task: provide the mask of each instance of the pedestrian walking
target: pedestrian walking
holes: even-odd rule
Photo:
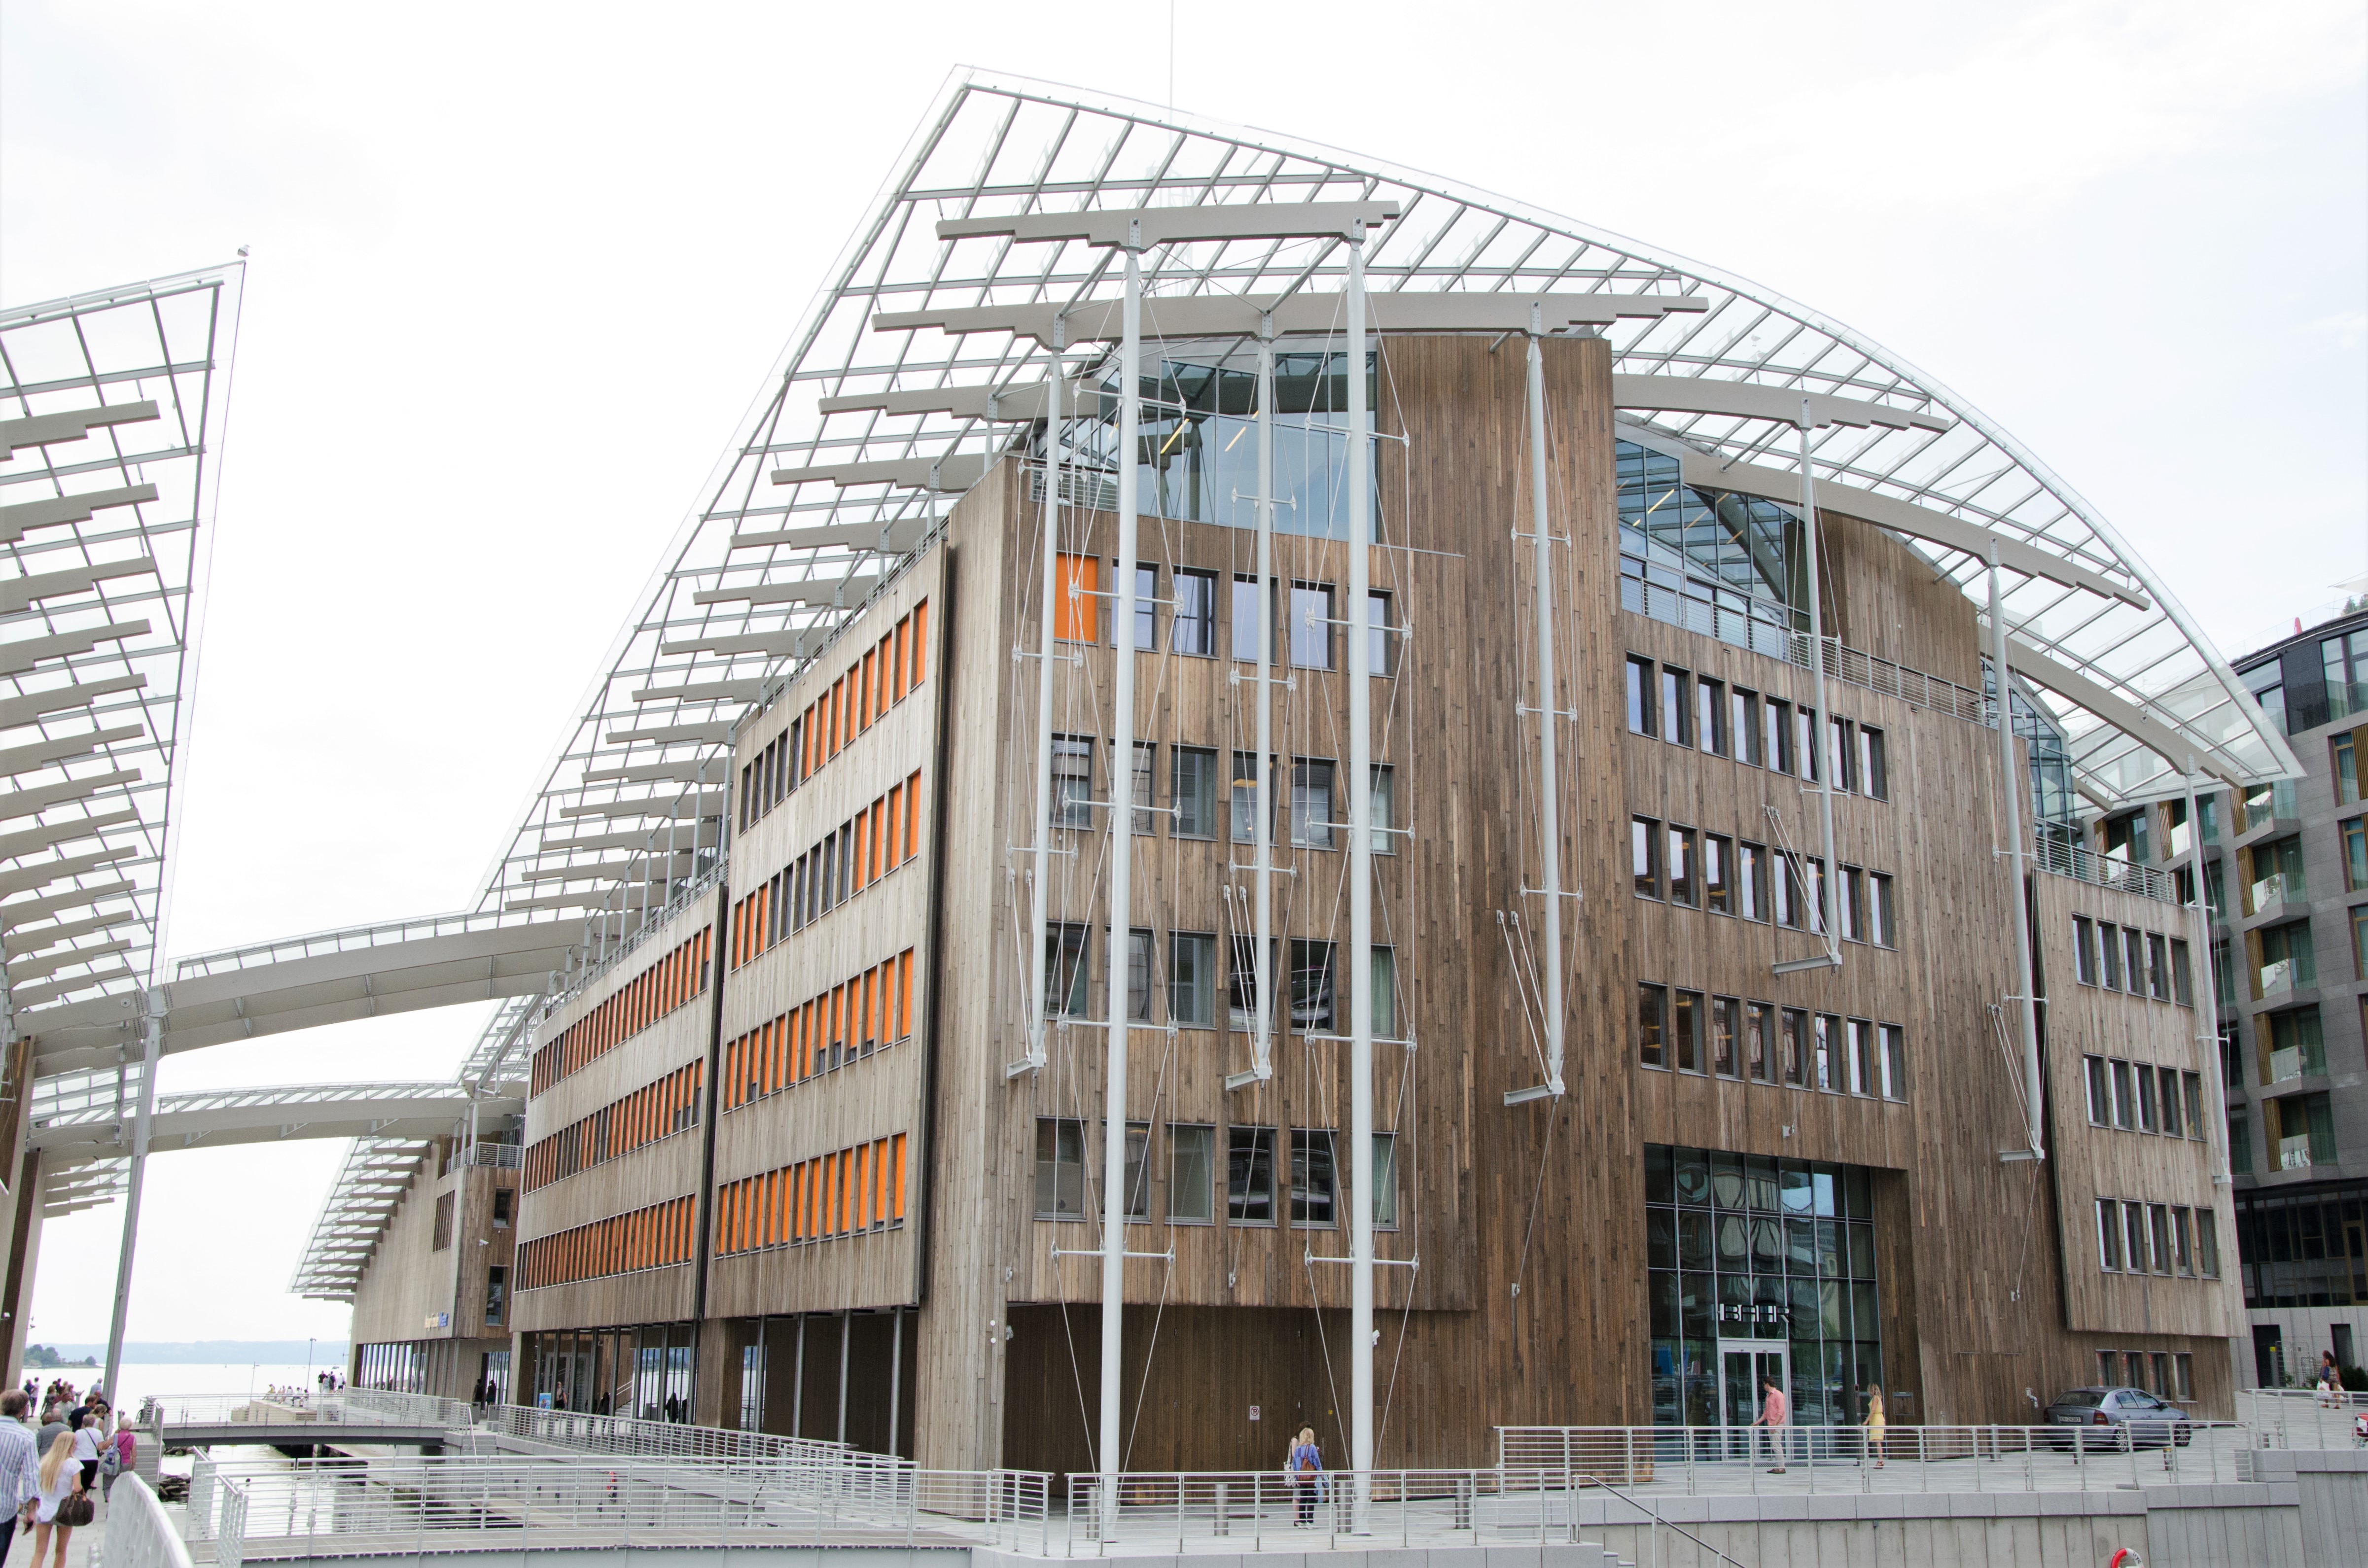
[[[37,1497],[40,1486],[39,1458],[33,1431],[24,1419],[30,1399],[26,1391],[11,1389],[0,1396],[0,1497],[6,1500],[6,1520],[0,1522],[0,1563],[5,1562],[20,1517]]]
[[[1866,1405],[1863,1422],[1868,1455],[1875,1468],[1884,1468],[1884,1445],[1887,1422],[1884,1395],[1880,1386],[1870,1384],[1865,1391]]]
[[[119,1415],[115,1420],[115,1428],[106,1440],[100,1466],[102,1497],[111,1503],[112,1485],[121,1475],[134,1471],[136,1456],[136,1436],[128,1417]]]
[[[1766,1426],[1776,1461],[1770,1473],[1784,1473],[1786,1470],[1787,1448],[1787,1432],[1790,1414],[1788,1398],[1773,1379],[1763,1381],[1763,1400],[1761,1413],[1753,1425]]]
[[[45,1457],[58,1436],[70,1434],[71,1429],[65,1419],[65,1410],[62,1405],[52,1403],[43,1410],[42,1422],[36,1435],[37,1451]]]
[[[37,1491],[30,1511],[34,1530],[34,1554],[28,1568],[39,1568],[52,1539],[57,1542],[53,1568],[65,1568],[68,1544],[75,1524],[86,1521],[80,1469],[73,1461],[71,1435],[62,1434],[43,1456],[37,1471]]]
[[[85,1491],[97,1490],[103,1435],[97,1415],[86,1412],[73,1435],[72,1457],[80,1467],[83,1486]]]
[[[1309,1528],[1315,1524],[1315,1510],[1323,1483],[1323,1464],[1312,1427],[1303,1427],[1290,1449],[1287,1460],[1287,1472],[1290,1483],[1295,1490],[1295,1510],[1294,1528]]]

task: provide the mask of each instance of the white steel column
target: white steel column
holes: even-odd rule
[[[1372,443],[1366,431],[1366,294],[1362,258],[1363,225],[1360,222],[1348,244],[1347,349],[1348,423],[1347,621],[1349,631],[1349,927],[1350,1048],[1351,1422],[1350,1437],[1355,1529],[1365,1528],[1374,1458],[1373,1401],[1374,1298],[1373,1229],[1373,1059],[1371,802],[1371,665],[1369,591],[1372,503],[1370,491]]]
[[[1532,304],[1527,358],[1532,498],[1532,533],[1538,681],[1543,896],[1544,950],[1542,957],[1547,1058],[1545,1087],[1557,1098],[1564,1093],[1565,1060],[1556,697],[1547,486],[1546,426],[1542,350],[1543,308]]]
[[[1101,1502],[1106,1517],[1116,1514],[1118,1475],[1123,1462],[1121,1407],[1125,1153],[1129,1030],[1127,968],[1130,960],[1133,750],[1134,739],[1137,494],[1140,437],[1141,271],[1139,219],[1131,222],[1125,258],[1118,460],[1116,611],[1113,639],[1113,745],[1109,808],[1110,844],[1107,974],[1107,1049],[1101,1289],[1099,1415]]]
[[[110,1400],[120,1401],[121,1358],[143,1188],[162,1035],[168,1003],[164,990],[152,988],[142,993],[145,1015],[143,1031],[143,1070],[136,1110],[124,1216],[105,1367],[105,1388]]]
[[[1255,849],[1252,1072],[1261,1083],[1272,1076],[1272,846],[1273,803],[1271,661],[1278,617],[1272,560],[1274,490],[1273,447],[1274,348],[1271,313],[1262,313],[1258,347],[1257,600],[1258,607],[1254,774]]]
[[[1812,418],[1810,401],[1804,397],[1799,426],[1804,538],[1809,562],[1808,578],[1812,684],[1817,717],[1809,738],[1813,750],[1810,761],[1818,781],[1821,813],[1823,899],[1812,908],[1825,933],[1828,965],[1839,969],[1841,961],[1837,921],[1839,892],[1836,882],[1832,790],[1836,759],[1828,744],[1834,720],[1829,709],[1823,649],[1820,531],[1816,518],[1811,448]]]
[[[2211,913],[2206,891],[2203,825],[2196,786],[2197,764],[2192,752],[2186,756],[2183,781],[2191,843],[2190,862],[2193,883],[2197,960],[2192,968],[2191,984],[2199,985],[2203,994],[2193,1003],[2197,1022],[2196,1044],[2201,1075],[2215,1112],[2210,1119],[2218,1147],[2220,1167],[2214,1185],[2230,1186],[2233,1182],[2226,1123],[2226,1067],[2220,1061],[2217,975]]]
[[[2003,806],[2013,920],[2018,999],[2025,1082],[2027,1132],[2030,1158],[2044,1159],[2044,1102],[2025,886],[2021,804],[2027,776],[2017,765],[2011,718],[2010,673],[1996,542],[1989,546],[1988,598]]]
[[[1036,767],[1037,797],[1033,845],[1033,940],[1029,1044],[1024,1068],[1040,1070],[1047,1062],[1049,902],[1050,898],[1050,835],[1052,828],[1052,748],[1054,681],[1059,496],[1062,468],[1061,410],[1063,368],[1060,352],[1061,331],[1058,322],[1047,390],[1046,477],[1042,567]]]

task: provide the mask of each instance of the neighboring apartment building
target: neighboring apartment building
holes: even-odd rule
[[[2368,1356],[2368,806],[2362,800],[2362,760],[2368,757],[2368,607],[2361,607],[2233,662],[2265,711],[2287,734],[2306,777],[2208,800],[2203,810],[2207,898],[2213,911],[2222,1063],[2230,1124],[2242,1279],[2254,1345],[2250,1372],[2261,1385],[2309,1380],[2325,1350],[2352,1367]],[[2100,830],[2143,859],[2155,835],[2161,858],[2176,854],[2186,835],[2182,807],[2155,812],[2131,839],[2131,817],[2108,820]]]
[[[1275,352],[1272,565],[1250,528],[1259,314],[1224,291],[1153,297],[1140,386],[1083,354],[1085,407],[1057,424],[1024,411],[1043,363],[1011,311],[927,238],[947,199],[914,167],[876,225],[932,256],[917,283],[845,282],[835,369],[800,360],[783,392],[846,423],[803,447],[748,434],[779,491],[751,480],[729,551],[848,550],[781,585],[700,566],[700,600],[843,604],[800,632],[672,633],[663,652],[778,658],[757,678],[709,681],[707,665],[634,671],[635,700],[712,702],[711,718],[642,730],[653,760],[602,770],[575,811],[641,812],[701,844],[586,919],[611,939],[533,1017],[511,1324],[517,1400],[837,1438],[945,1468],[1090,1469],[1098,1401],[1106,1030],[1126,1029],[1122,1413],[1137,1469],[1256,1470],[1303,1424],[1344,1452],[1349,1222],[1369,1213],[1377,1233],[1382,1465],[1483,1464],[1503,1424],[1745,1426],[1772,1377],[1806,1423],[1854,1423],[1881,1386],[1895,1423],[2018,1423],[2058,1388],[2127,1381],[2225,1416],[2241,1336],[2195,926],[2169,871],[2084,846],[2079,799],[2153,809],[2178,779],[2146,746],[2196,747],[2233,783],[2284,767],[2214,657],[2175,627],[2135,558],[2054,500],[1995,515],[1945,483],[2019,462],[1899,369],[1829,372],[1704,376],[1679,321],[1648,355],[1608,298],[1707,285],[1640,262],[1520,284],[1596,325],[1539,336],[1554,664],[1538,668],[1524,330],[1431,325],[1480,311],[1410,256],[1360,362],[1341,352],[1337,254]],[[2000,761],[1980,562],[2006,558],[2017,754]],[[1541,707],[1555,717],[1563,948],[1541,941]],[[916,521],[843,520],[818,497],[870,483],[951,500]],[[356,1301],[376,1324],[418,1319],[393,1232]],[[1118,464],[1137,470],[1136,615],[1116,612]],[[1106,344],[1108,256],[1061,286],[1102,296],[1042,330],[1071,344]],[[1374,1142],[1349,1149],[1356,1012],[1374,1036]],[[2194,724],[2167,729],[2125,697],[2168,668],[2192,683]],[[1351,869],[1371,851],[1371,990],[1351,999]],[[956,449],[898,425],[896,460],[861,462],[878,426],[972,404]],[[1564,983],[1565,1094],[1540,1094],[1545,972]],[[1369,678],[1351,675],[1351,551],[1366,552]],[[1814,553],[1791,454],[1821,441]],[[2026,1078],[2020,956],[2047,1001]],[[1347,518],[1348,463],[1371,463],[1372,516]],[[1370,708],[1372,773],[1352,778],[1350,727]],[[1260,834],[1274,845],[1271,917],[1254,896]],[[1832,672],[1822,701],[1808,673],[1815,615]],[[1131,735],[1111,719],[1125,666],[1139,699]],[[1127,393],[1146,408],[1133,452],[1115,429]],[[1702,340],[1747,345],[1758,304]],[[1364,846],[1348,829],[1352,785],[1372,802]],[[1133,892],[1113,923],[1110,868],[1121,854]],[[2000,856],[2011,801],[2027,861]]]

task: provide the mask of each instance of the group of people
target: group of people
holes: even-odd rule
[[[54,1568],[64,1568],[72,1530],[91,1521],[95,1514],[89,1493],[110,1494],[116,1477],[133,1467],[137,1440],[127,1417],[115,1413],[98,1387],[78,1401],[71,1385],[55,1381],[47,1392],[38,1431],[28,1420],[34,1389],[29,1378],[24,1387],[0,1394],[0,1495],[9,1506],[0,1519],[0,1562],[4,1562],[19,1524],[31,1527],[36,1546],[29,1568],[39,1568],[54,1540]]]
[[[1770,1473],[1784,1473],[1791,1447],[1788,1439],[1791,1418],[1790,1397],[1782,1386],[1773,1379],[1763,1379],[1760,1413],[1751,1426],[1768,1428],[1768,1439],[1776,1461]],[[1869,1384],[1864,1392],[1864,1415],[1861,1424],[1864,1431],[1864,1460],[1875,1468],[1884,1468],[1887,1419],[1884,1392],[1878,1385]]]
[[[315,1381],[321,1393],[324,1394],[343,1390],[346,1386],[343,1377],[333,1369],[324,1369],[317,1375]]]

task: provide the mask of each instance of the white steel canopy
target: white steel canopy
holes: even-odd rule
[[[703,866],[734,723],[765,687],[813,656],[1013,440],[1011,424],[1041,407],[1046,339],[1098,344],[1114,334],[1120,276],[1113,259],[1127,210],[1294,202],[1380,220],[1364,247],[1375,330],[1501,330],[1491,296],[1598,299],[1562,324],[1610,339],[1627,419],[1699,453],[1735,487],[1797,494],[1800,401],[1810,399],[1811,449],[1832,511],[1858,504],[1978,598],[1991,540],[1998,544],[2020,675],[2044,689],[2086,796],[2105,807],[2173,792],[2185,757],[2231,781],[2293,772],[2291,753],[2183,609],[2112,524],[1994,423],[1935,380],[1839,323],[1737,277],[1486,192],[1316,144],[1042,83],[972,72],[952,80],[905,150],[685,522],[483,889],[482,907],[582,909],[596,951]],[[1241,237],[1160,242],[1156,222],[1142,231],[1145,335],[1242,341],[1269,312],[1273,331],[1329,331],[1348,267],[1340,236],[1273,240],[1245,221]],[[637,840],[638,857],[584,844],[585,818]],[[1178,233],[1217,234],[1205,210]]]
[[[158,978],[170,889],[170,810],[182,765],[188,707],[181,699],[194,657],[245,267],[222,267],[0,312],[0,943],[5,943],[7,1021],[15,1035],[38,1034],[44,1015],[64,1007],[109,1017],[108,1048],[89,1059],[110,1098],[137,1089],[140,994]],[[36,1113],[91,1088],[82,1073],[46,1076],[36,1089]]]

